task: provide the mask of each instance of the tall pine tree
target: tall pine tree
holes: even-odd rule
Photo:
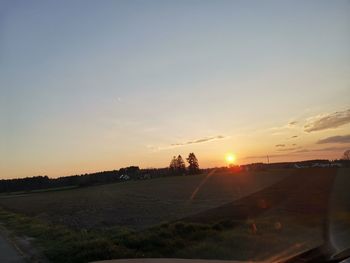
[[[178,155],[177,160],[177,170],[178,174],[185,174],[186,170],[186,166],[184,161],[181,155]]]
[[[177,160],[176,156],[173,156],[173,157],[170,163],[169,168],[171,174],[176,174],[177,172]]]
[[[188,157],[187,159],[186,157],[187,162],[189,163],[188,170],[189,174],[195,174],[199,173],[199,166],[198,161],[194,153],[190,153]]]

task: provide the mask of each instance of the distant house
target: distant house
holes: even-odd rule
[[[294,164],[294,168],[300,169],[304,168],[308,168],[308,166],[304,166],[306,165],[302,166],[304,165]]]
[[[126,175],[121,175],[119,178],[120,180],[125,181],[130,180],[130,176]]]
[[[331,163],[330,166],[333,167],[342,167],[342,164],[340,163]]]
[[[311,166],[312,167],[316,167],[325,168],[330,167],[330,164],[328,163],[316,163]]]
[[[303,168],[321,168],[338,167],[342,167],[342,164],[340,163],[323,162],[322,162],[314,162],[316,163],[304,164],[305,165],[298,164],[294,164],[294,168],[300,169]]]

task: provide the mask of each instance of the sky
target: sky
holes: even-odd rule
[[[0,1],[0,178],[12,178],[41,175],[53,177],[115,169],[131,165],[138,165],[143,168],[168,166],[173,155],[195,153],[201,167],[224,166],[226,153],[236,154],[237,164],[265,161],[268,154],[271,162],[290,161],[320,158],[338,159],[350,144],[350,1],[276,1],[171,0],[79,1]]]

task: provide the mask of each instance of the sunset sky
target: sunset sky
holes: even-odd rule
[[[138,165],[143,168],[168,166],[172,156],[179,154],[186,156],[192,151],[198,156],[200,167],[226,166],[225,155],[234,152],[238,164],[265,161],[268,153],[271,162],[324,158],[339,158],[350,145],[350,1],[234,1],[206,0],[54,1],[0,1],[0,173],[0,178],[9,178],[42,175],[53,177],[115,169],[131,165]]]

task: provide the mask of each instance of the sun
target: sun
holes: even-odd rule
[[[230,153],[228,153],[225,158],[227,163],[229,164],[233,164],[235,162],[236,158],[236,156],[234,154]]]

